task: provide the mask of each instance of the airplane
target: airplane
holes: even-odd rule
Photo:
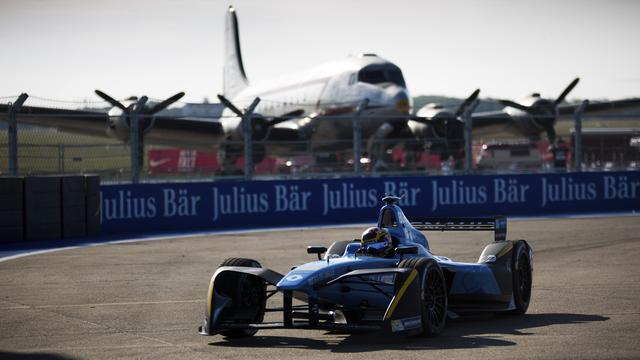
[[[229,6],[225,24],[225,59],[223,93],[220,98],[227,106],[220,119],[196,117],[162,117],[148,111],[143,111],[142,133],[146,142],[170,145],[189,146],[206,144],[226,156],[224,163],[228,165],[234,163],[234,159],[242,155],[242,112],[232,104],[246,105],[259,96],[261,100],[252,119],[253,141],[266,141],[274,146],[274,151],[301,144],[282,144],[288,141],[312,141],[311,151],[317,151],[350,148],[353,132],[352,118],[341,116],[351,114],[365,98],[369,104],[362,111],[362,125],[363,139],[369,136],[388,120],[375,116],[408,116],[411,106],[411,100],[400,67],[374,54],[362,54],[325,64],[305,72],[257,84],[250,84],[245,74],[241,53],[236,10]],[[18,114],[19,123],[51,126],[63,131],[88,135],[111,137],[127,141],[131,103],[123,104],[97,89],[96,94],[114,106],[106,113],[63,110],[24,106]],[[259,162],[266,152],[262,145],[254,146],[254,161]],[[174,96],[160,103],[165,107],[180,97]],[[0,105],[0,112],[7,109],[6,105]]]
[[[441,152],[443,158],[460,155],[464,146],[461,115],[478,96],[477,90],[456,110],[433,107],[411,114],[411,99],[401,69],[396,65],[372,53],[361,54],[321,65],[308,71],[254,84],[248,81],[242,59],[236,10],[231,5],[227,11],[225,25],[225,57],[223,91],[218,97],[226,107],[220,118],[157,116],[155,113],[180,98],[179,93],[142,112],[140,141],[144,142],[187,147],[205,147],[217,151],[224,168],[231,168],[237,159],[243,156],[243,116],[248,105],[257,98],[261,100],[256,106],[251,120],[254,162],[260,162],[268,153],[279,154],[290,153],[291,149],[303,149],[317,153],[337,151],[349,152],[353,146],[353,116],[361,104],[367,104],[360,109],[362,138],[367,140],[369,153],[380,153],[371,145],[386,139],[402,141],[440,138],[443,142],[432,142],[433,149]],[[121,103],[102,92],[95,92],[114,107],[107,113],[61,110],[23,106],[18,115],[19,123],[51,126],[63,131],[128,140],[131,107],[135,99],[128,103]],[[473,130],[498,126],[513,129],[526,136],[546,131],[549,135],[558,115],[567,111],[560,104],[575,85],[575,80],[555,102],[539,98],[526,103],[505,102],[505,110],[497,113],[477,113],[472,115]],[[626,104],[625,100],[618,103],[606,103],[610,110],[616,110]],[[7,111],[6,105],[0,105],[0,112]],[[540,121],[539,112],[548,117]],[[640,99],[630,99],[635,106]]]

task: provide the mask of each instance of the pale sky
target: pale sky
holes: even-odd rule
[[[264,80],[360,52],[373,52],[397,64],[403,71],[411,95],[443,95],[465,97],[476,88],[482,88],[481,97],[518,98],[535,91],[554,99],[574,77],[581,76],[581,81],[569,98],[616,98],[640,96],[640,1],[626,0],[441,0],[350,1],[346,0],[237,0],[232,2],[213,0],[100,0],[3,0],[0,15],[0,97],[26,92],[41,97],[66,100],[99,100],[92,92],[98,88],[117,98],[145,94],[153,98],[165,98],[179,91],[186,91],[185,101],[200,102],[205,96],[213,100],[222,87],[224,18],[227,7],[232,4],[238,12],[242,51],[249,80]]]

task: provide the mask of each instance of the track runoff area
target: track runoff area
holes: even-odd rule
[[[194,236],[153,241],[129,242],[37,254],[0,262],[0,359],[36,353],[55,359],[87,358],[96,359],[129,358],[293,359],[316,358],[344,358],[345,354],[359,354],[371,359],[445,358],[450,359],[486,358],[496,359],[611,358],[640,358],[640,272],[636,266],[640,254],[640,223],[637,216],[608,217],[519,220],[510,221],[508,239],[527,239],[534,249],[534,285],[530,309],[525,316],[486,315],[450,320],[442,336],[435,338],[389,338],[375,333],[351,335],[319,331],[265,330],[248,339],[229,341],[220,336],[204,337],[196,334],[203,315],[208,282],[216,266],[227,257],[252,257],[264,265],[284,274],[293,265],[313,260],[313,256],[305,253],[306,245],[327,245],[336,240],[352,239],[360,234],[362,227],[325,228]],[[476,261],[483,247],[492,240],[493,233],[433,233],[428,234],[433,252],[461,261]]]

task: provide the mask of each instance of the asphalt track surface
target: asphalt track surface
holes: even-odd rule
[[[284,274],[293,265],[313,260],[305,251],[306,244],[329,245],[332,241],[356,238],[362,228],[314,229],[199,237],[110,245],[68,250],[19,258],[0,263],[0,358],[107,359],[119,358],[188,359],[269,359],[344,358],[353,355],[369,359],[565,359],[640,358],[640,217],[628,217],[510,221],[509,239],[527,239],[534,249],[534,288],[529,312],[521,317],[488,315],[449,321],[443,334],[437,338],[388,338],[378,334],[345,335],[319,331],[263,330],[253,338],[229,341],[220,336],[204,337],[196,334],[204,309],[208,282],[213,271],[226,257],[253,257],[264,265]],[[491,233],[429,233],[432,251],[459,261],[476,261],[483,247],[491,241]]]

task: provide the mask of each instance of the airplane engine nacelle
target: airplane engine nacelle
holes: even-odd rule
[[[109,117],[107,127],[107,135],[108,135],[119,140],[125,141],[129,141],[130,125],[130,119],[127,114],[123,114],[112,116],[110,110]],[[148,133],[153,127],[153,118],[149,117],[141,116],[139,122],[138,128],[142,134]]]
[[[252,137],[253,141],[262,141],[267,137],[269,128],[268,124],[268,120],[260,114],[254,114],[251,119],[252,129]],[[241,118],[238,118],[238,123],[234,130],[228,138],[230,140],[234,142],[244,142],[244,125],[242,122]]]
[[[106,131],[109,136],[123,141],[128,141],[130,132],[129,123],[125,114],[115,115],[117,116],[112,116],[110,110],[109,114],[107,127]]]
[[[440,154],[441,159],[447,159],[451,156],[457,158],[461,156],[461,153],[464,148],[464,123],[450,114],[443,114],[432,119],[433,123],[433,133],[444,140],[443,142],[434,142],[431,148],[431,152]]]
[[[431,143],[430,151],[435,154],[440,154],[442,159],[446,159],[450,156],[458,157],[464,146],[464,124],[450,111],[439,104],[435,104],[431,103],[424,106],[415,115],[422,118],[430,119],[429,125],[412,121],[408,124],[419,138],[430,138],[436,140]]]
[[[242,119],[238,117],[238,122],[228,122],[235,123],[235,127],[228,128],[232,130],[225,143],[221,144],[218,150],[218,160],[225,167],[233,167],[237,159],[244,156],[244,136]],[[266,153],[265,145],[257,142],[265,140],[269,131],[268,120],[260,114],[254,114],[251,119],[252,129],[252,139],[254,143],[252,147],[253,151],[253,161],[255,165],[265,159]]]

